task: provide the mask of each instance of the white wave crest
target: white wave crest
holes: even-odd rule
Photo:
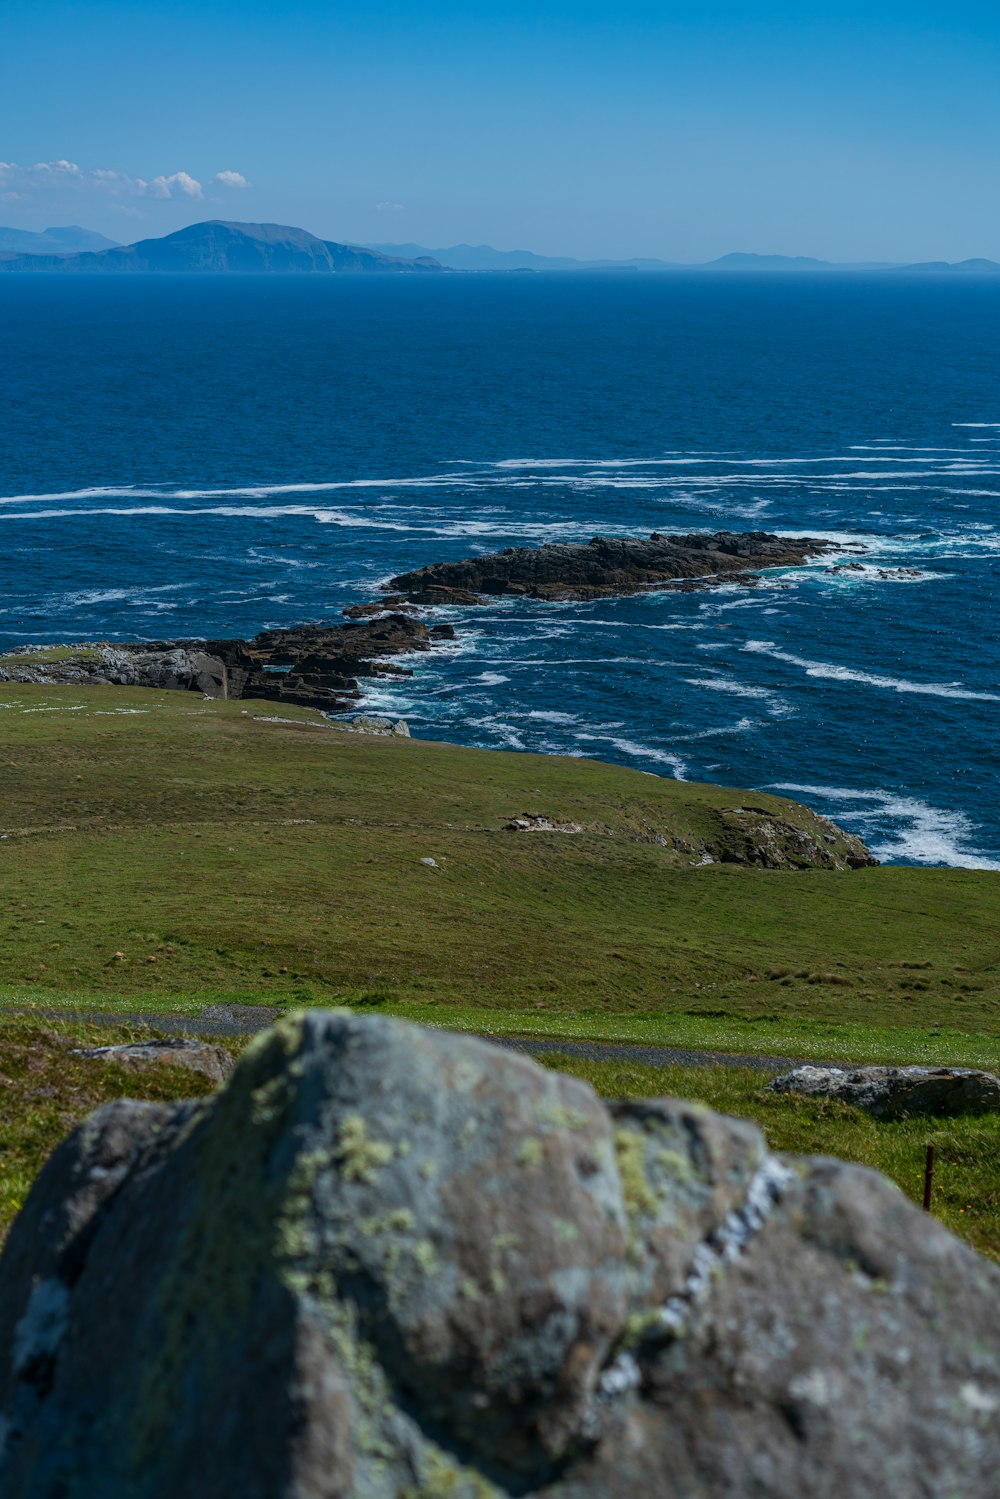
[[[772,717],[781,718],[794,716],[797,710],[778,693],[772,689],[748,684],[726,677],[719,676],[704,678],[685,678],[686,684],[749,699],[758,700],[766,704],[766,710]]]
[[[655,763],[664,764],[672,770],[674,778],[682,781],[687,779],[687,766],[681,757],[670,752],[647,746],[625,738],[609,735],[582,732],[575,735],[578,742],[608,743],[628,757],[651,760]]]
[[[964,844],[974,836],[975,829],[969,818],[963,813],[938,809],[916,798],[885,790],[857,790],[853,788],[793,783],[775,783],[771,789],[824,801],[829,804],[824,810],[858,829],[880,859],[906,860],[921,864],[993,871],[1000,871],[1000,860],[968,849]],[[890,833],[878,827],[887,822],[898,824]]]
[[[808,676],[861,684],[902,693],[908,693],[954,699],[984,701],[1000,701],[1000,694],[973,690],[954,683],[921,683],[828,663],[813,661],[778,649],[773,642],[749,640],[740,648],[745,652],[764,655],[802,668]]]

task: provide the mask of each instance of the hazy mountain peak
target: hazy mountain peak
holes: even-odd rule
[[[391,257],[366,248],[323,240],[303,228],[277,224],[211,220],[195,223],[162,237],[142,239],[130,245],[72,254],[38,253],[18,250],[0,261],[0,271],[118,272],[332,274],[429,272],[443,269],[431,258],[410,259]]]
[[[117,247],[117,242],[99,233],[75,225],[49,228],[42,231],[32,231],[10,227],[0,227],[0,252],[9,252],[17,254],[71,254],[86,251],[97,251]]]

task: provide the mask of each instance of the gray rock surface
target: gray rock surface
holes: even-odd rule
[[[224,661],[221,657],[202,648],[198,643],[167,642],[160,644],[121,646],[79,646],[80,654],[53,661],[37,660],[38,653],[25,650],[7,656],[0,670],[0,681],[48,684],[89,685],[99,683],[136,687],[198,691],[210,697],[224,697],[229,689]]]
[[[186,1037],[169,1037],[79,1050],[80,1055],[114,1062],[130,1068],[143,1068],[160,1065],[179,1066],[206,1076],[216,1084],[222,1084],[233,1070],[234,1062],[230,1053],[222,1046]]]
[[[404,719],[394,720],[388,717],[376,715],[359,715],[352,719],[348,727],[355,732],[387,736],[410,737],[410,733],[408,725]]]
[[[916,1114],[946,1116],[966,1113],[979,1114],[1000,1111],[1000,1076],[983,1070],[957,1067],[905,1066],[867,1066],[854,1068],[802,1065],[775,1079],[769,1086],[773,1091],[835,1098],[864,1109],[877,1117],[892,1118]]]
[[[99,1110],[53,1154],[14,1225],[0,1267],[0,1490],[6,1499],[333,1499],[485,1499],[491,1495],[802,1499],[890,1493],[897,1499],[995,1499],[1000,1461],[1000,1274],[874,1173],[833,1161],[776,1159],[755,1127],[673,1099],[605,1106],[585,1085],[479,1041],[371,1016],[319,1011],[286,1019],[254,1043],[223,1090],[205,1102],[175,1106],[117,1103]]]

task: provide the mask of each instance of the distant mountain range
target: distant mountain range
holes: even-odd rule
[[[123,247],[106,241],[107,247],[73,253],[55,253],[38,248],[28,252],[0,253],[0,272],[105,273],[292,273],[325,274],[442,272],[442,267],[431,257],[403,258],[363,247],[325,241],[302,229],[279,225],[206,221],[160,238],[146,239]],[[59,230],[32,237],[41,241]]]
[[[75,226],[49,228],[39,232],[0,226],[0,253],[31,254],[66,254],[84,251],[98,251],[116,247],[119,243],[98,233]]]
[[[485,245],[476,246],[461,244],[433,252],[418,245],[373,245],[368,246],[383,253],[408,256],[431,255],[448,269],[467,271],[509,270],[514,271],[554,271],[592,269],[679,269],[678,264],[656,259],[637,259],[626,261],[604,260],[582,260],[569,257],[557,257],[541,255],[526,250],[500,251]]]
[[[77,226],[46,229],[40,233],[0,227],[0,272],[109,273],[230,273],[313,274],[582,271],[591,270],[734,273],[839,273],[865,271],[967,276],[1000,274],[1000,263],[985,259],[896,265],[882,262],[839,263],[806,257],[733,253],[699,265],[644,258],[629,260],[587,260],[539,255],[529,251],[499,251],[489,246],[458,245],[433,251],[417,244],[356,245],[324,240],[303,229],[284,225],[205,221],[160,238],[149,238],[124,246]]]
[[[984,259],[971,259],[956,263],[928,262],[909,265],[886,262],[839,263],[803,256],[764,255],[735,252],[708,262],[693,264],[645,258],[625,260],[587,260],[539,255],[529,251],[498,251],[487,245],[473,246],[462,244],[433,250],[416,244],[376,244],[368,247],[385,254],[407,256],[431,256],[447,269],[466,271],[531,271],[632,270],[739,272],[747,273],[792,272],[832,273],[866,271],[904,271],[924,273],[951,272],[963,274],[1000,274],[1000,263]]]

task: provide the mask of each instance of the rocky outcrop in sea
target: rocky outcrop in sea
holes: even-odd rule
[[[0,682],[93,683],[199,691],[210,697],[255,698],[343,713],[362,696],[359,679],[407,674],[391,657],[431,650],[435,644],[456,638],[453,625],[422,621],[414,605],[478,604],[485,595],[521,595],[541,599],[585,599],[666,586],[705,587],[736,580],[751,586],[758,580],[755,569],[797,565],[829,548],[825,541],[753,533],[724,533],[669,536],[654,533],[648,541],[595,537],[589,544],[515,548],[454,563],[438,563],[392,579],[383,598],[345,608],[346,624],[311,623],[265,631],[249,640],[225,639],[83,644],[53,652],[31,647],[0,657]]]
[[[474,603],[486,596],[518,595],[551,600],[586,599],[632,593],[669,584],[707,587],[711,582],[754,581],[757,569],[796,566],[830,549],[830,543],[814,538],[785,537],[763,532],[670,535],[654,532],[647,540],[596,536],[587,544],[550,544],[535,548],[519,547],[453,562],[435,564],[393,577],[386,587],[417,604]]]
[[[170,1105],[118,1101],[94,1113],[50,1158],[13,1227],[0,1266],[0,1491],[9,1499],[218,1499],[543,1496],[547,1499],[611,1499],[673,1494],[690,1499],[785,1499],[882,1493],[904,1499],[991,1499],[1000,1467],[1000,1273],[874,1172],[828,1159],[772,1155],[757,1127],[675,1099],[605,1104],[584,1084],[478,1040],[346,1012],[312,1012],[285,1020],[250,1047],[225,1087],[208,1101]]]

